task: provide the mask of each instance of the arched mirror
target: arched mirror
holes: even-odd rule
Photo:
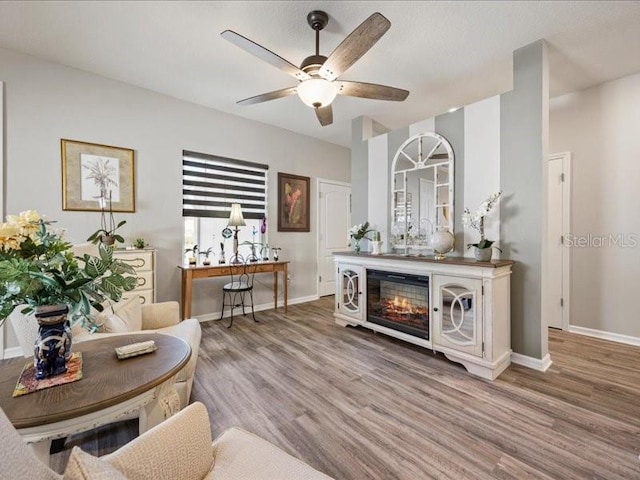
[[[438,230],[447,230],[454,234],[454,154],[450,143],[442,136],[432,132],[428,132],[413,136],[404,142],[396,152],[391,168],[391,245],[393,249],[404,253],[430,251],[429,241],[433,233]]]

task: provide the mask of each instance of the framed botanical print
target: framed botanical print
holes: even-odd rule
[[[278,231],[289,232],[310,232],[310,178],[306,177],[288,174],[278,172]]]
[[[115,212],[135,212],[135,184],[134,151],[131,149],[71,140],[61,139],[63,210],[98,211],[108,208]]]

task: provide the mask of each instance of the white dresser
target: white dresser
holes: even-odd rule
[[[137,277],[137,286],[132,292],[125,292],[125,297],[136,293],[140,298],[142,304],[150,304],[156,302],[156,250],[152,248],[146,248],[144,249],[135,249],[131,250],[123,249],[118,249],[114,251],[115,258],[127,263],[135,269]]]

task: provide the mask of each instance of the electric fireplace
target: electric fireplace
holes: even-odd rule
[[[429,277],[409,274],[394,273],[367,269],[367,321],[381,325],[410,335],[429,340]]]

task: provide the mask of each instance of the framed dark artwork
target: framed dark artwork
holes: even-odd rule
[[[289,232],[310,232],[310,178],[278,172],[278,231]]]
[[[61,139],[63,210],[99,211],[108,199],[111,204],[111,210],[115,212],[135,212],[134,169],[134,150],[126,148]]]

